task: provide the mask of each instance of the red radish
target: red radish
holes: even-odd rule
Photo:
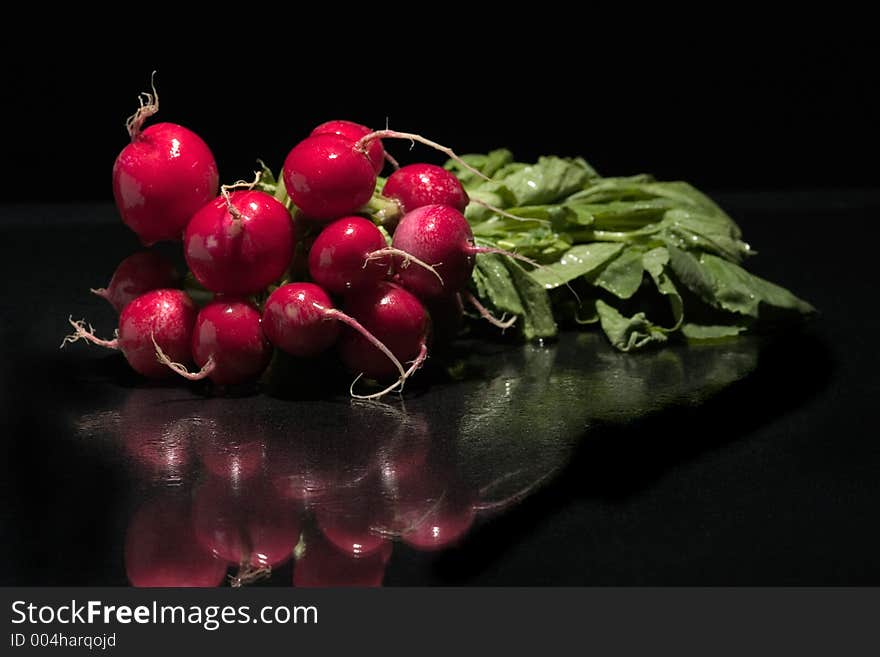
[[[315,241],[309,253],[309,270],[313,280],[331,293],[342,294],[356,288],[373,286],[388,275],[392,255],[399,255],[404,267],[412,261],[429,271],[434,271],[431,266],[418,260],[399,250],[389,247],[379,229],[370,221],[358,216],[349,216],[335,221],[324,228]]]
[[[377,174],[369,157],[366,153],[355,150],[352,143],[348,138],[335,134],[318,134],[304,139],[291,150],[284,163],[283,172],[285,187],[294,204],[307,216],[315,220],[324,221],[352,213],[365,204],[371,197],[375,187]]]
[[[157,344],[168,358],[181,363],[190,363],[192,333],[197,313],[195,305],[184,291],[172,289],[161,289],[148,292],[138,297],[124,308],[120,316],[117,337],[111,340],[97,338],[92,327],[86,328],[84,321],[68,320],[76,331],[64,339],[61,346],[83,339],[102,347],[120,350],[133,369],[146,377],[159,378],[169,376],[172,372],[155,358]]]
[[[241,296],[257,293],[281,277],[290,264],[294,247],[294,234],[290,214],[284,206],[270,195],[259,191],[239,191],[228,194],[229,186],[224,188],[222,195],[201,208],[192,218],[186,228],[184,243],[186,261],[196,279],[205,287],[213,292]]]
[[[227,563],[240,565],[239,574],[233,580],[233,585],[247,583],[290,558],[299,537],[301,521],[298,509],[283,501],[261,482],[248,482],[246,486],[236,487],[226,480],[210,479],[200,486],[195,496],[192,515],[197,541],[209,552]]]
[[[105,299],[119,312],[135,298],[148,291],[163,288],[172,288],[179,282],[180,276],[173,264],[160,254],[152,251],[142,251],[125,258],[117,267],[112,276],[107,288],[91,289],[91,292]]]
[[[311,132],[311,136],[322,134],[335,134],[345,138],[353,143],[373,132],[370,128],[347,120],[331,120],[318,126]],[[375,140],[369,143],[367,153],[376,174],[380,173],[383,167],[386,156],[381,140]]]
[[[406,374],[400,362],[393,352],[387,347],[356,319],[334,308],[331,299],[321,287],[310,283],[289,283],[275,290],[266,301],[263,312],[263,329],[267,337],[275,346],[296,357],[314,357],[326,350],[339,338],[340,330],[338,321],[350,327],[353,335],[357,335],[370,350],[380,354],[376,360],[383,361],[382,376],[390,376],[396,371],[401,377],[394,386],[368,397],[380,396],[394,389],[405,380]]]
[[[148,245],[161,240],[179,240],[188,221],[195,212],[217,194],[219,180],[217,166],[211,151],[199,136],[182,126],[170,123],[159,123],[141,130],[144,121],[159,110],[158,95],[153,86],[153,93],[142,94],[138,111],[125,123],[131,140],[118,156],[113,167],[113,190],[116,203],[123,220],[139,237],[143,244]]]
[[[317,220],[327,220],[354,213],[372,197],[377,177],[369,152],[372,143],[383,138],[398,138],[423,143],[441,151],[481,177],[486,178],[483,174],[464,162],[448,148],[415,134],[383,130],[366,134],[353,144],[348,138],[335,134],[321,134],[310,136],[295,146],[287,156],[283,169],[285,187],[294,204],[307,216]]]
[[[390,559],[393,547],[391,541],[386,541],[381,548],[368,556],[354,557],[339,550],[325,538],[316,532],[311,532],[306,541],[301,556],[297,556],[293,574],[293,585],[299,587],[378,587],[382,585],[387,563]]]
[[[224,298],[210,303],[199,311],[192,336],[192,352],[195,362],[201,369],[196,373],[190,373],[185,366],[171,361],[161,349],[157,346],[157,356],[160,361],[178,374],[190,380],[209,378],[218,385],[231,385],[252,381],[260,375],[269,363],[272,353],[270,344],[262,332],[260,313],[249,302]]]
[[[451,172],[441,167],[431,164],[417,163],[402,167],[389,176],[382,192],[384,196],[395,199],[400,205],[404,214],[420,207],[437,204],[450,206],[463,213],[470,200],[457,177]]]
[[[427,352],[428,315],[419,300],[408,291],[393,283],[382,281],[374,287],[349,296],[346,300],[346,309],[356,318],[392,352],[398,361],[414,363],[404,376],[404,381],[424,362]],[[381,379],[394,375],[389,360],[367,342],[362,335],[351,331],[346,331],[339,343],[339,350],[342,360],[351,371],[360,372],[370,378]]]
[[[166,493],[143,504],[130,520],[126,534],[124,556],[126,574],[131,584],[137,587],[211,587],[221,585],[228,566],[198,544],[193,530],[189,503],[175,495]]]
[[[464,216],[453,208],[443,205],[427,205],[407,213],[401,220],[393,236],[393,246],[421,260],[433,263],[446,285],[440,285],[437,279],[421,269],[415,268],[400,269],[398,274],[404,286],[423,299],[429,299],[463,289],[470,278],[474,267],[476,253],[496,253],[537,265],[533,260],[500,249],[476,246],[471,228]]]

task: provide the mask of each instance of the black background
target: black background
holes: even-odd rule
[[[584,156],[605,176],[650,172],[663,179],[685,179],[710,190],[875,187],[879,80],[875,52],[849,33],[840,39],[772,35],[767,41],[749,32],[697,41],[679,27],[650,42],[627,32],[628,39],[615,40],[615,29],[604,30],[604,40],[581,38],[561,20],[503,48],[483,46],[478,39],[422,24],[418,29],[359,34],[352,25],[326,36],[299,33],[289,42],[212,31],[186,49],[174,31],[97,43],[92,35],[69,35],[60,41],[51,40],[53,56],[31,60],[27,55],[35,46],[10,46],[0,92],[7,128],[1,148],[5,197],[13,201],[109,200],[112,162],[127,140],[123,125],[155,68],[162,109],[156,119],[180,123],[198,132],[214,150],[224,182],[249,176],[259,156],[277,170],[290,148],[319,122],[340,117],[374,126],[422,133],[461,152],[482,152],[506,145],[524,160],[548,153]],[[388,146],[404,160],[408,143]],[[436,157],[420,149],[419,158]]]
[[[604,25],[614,46],[582,35],[517,28],[492,41],[472,23],[457,33],[423,29],[389,30],[380,35],[329,25],[324,41],[260,40],[230,18],[226,27],[202,35],[209,43],[182,50],[177,36],[157,29],[148,40],[120,39],[96,48],[82,32],[52,45],[51,57],[33,61],[29,54],[50,48],[40,41],[6,52],[0,102],[6,125],[0,161],[6,202],[111,201],[110,169],[126,139],[123,123],[156,68],[162,119],[184,124],[205,137],[218,159],[223,181],[247,177],[257,156],[277,169],[289,148],[319,122],[336,117],[419,132],[466,153],[507,145],[525,160],[545,153],[583,155],[606,176],[648,171],[664,179],[684,178],[720,196],[761,254],[748,265],[756,272],[792,288],[823,311],[805,337],[763,363],[749,385],[695,411],[685,410],[614,434],[582,448],[567,477],[438,562],[429,576],[400,573],[399,583],[535,584],[878,584],[877,471],[880,461],[876,438],[877,351],[876,256],[878,111],[876,53],[855,38],[786,40],[791,32],[779,33],[772,47],[757,44],[750,32],[692,43],[683,25],[662,34],[657,43],[642,43],[621,24]],[[17,568],[10,575],[14,583],[88,582],[101,565],[72,572],[57,564],[51,548],[81,531],[97,547],[114,529],[100,525],[100,490],[81,483],[95,473],[67,473],[67,502],[46,488],[34,495],[28,483],[41,477],[45,462],[61,472],[71,453],[53,454],[53,411],[66,403],[51,380],[29,368],[28,318],[46,335],[61,334],[69,305],[56,302],[27,317],[48,277],[34,271],[30,253],[17,250],[11,232],[4,265],[14,288],[4,293],[6,346],[18,384],[3,403],[17,442],[9,457],[18,542],[9,542]],[[63,531],[39,525],[46,512],[66,503],[79,511],[82,522]],[[94,267],[94,278],[103,280],[117,255],[98,258],[100,268],[71,253],[45,266]],[[135,240],[120,226],[120,254],[135,248]],[[34,211],[5,215],[19,221],[42,221]],[[26,547],[41,540],[46,549],[33,559]],[[90,244],[74,242],[85,256]]]

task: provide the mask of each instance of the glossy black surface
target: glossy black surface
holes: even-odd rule
[[[2,356],[3,463],[0,511],[0,584],[121,584],[150,576],[143,563],[163,559],[194,576],[202,567],[205,583],[224,574],[209,557],[209,547],[254,569],[288,550],[302,529],[304,556],[297,564],[279,563],[264,584],[300,583],[471,584],[880,584],[877,528],[880,458],[875,426],[877,309],[865,300],[875,258],[869,240],[849,240],[844,251],[829,250],[824,226],[846,226],[848,232],[869,236],[880,196],[864,192],[857,195],[738,195],[722,200],[761,253],[751,268],[794,289],[824,312],[810,328],[787,335],[695,347],[679,345],[638,355],[616,354],[597,332],[570,334],[544,347],[478,339],[466,341],[410,384],[402,403],[364,404],[348,400],[346,375],[312,364],[281,368],[262,392],[219,397],[203,386],[150,384],[129,373],[121,357],[80,343],[58,351],[68,315],[89,317],[102,333],[113,330],[111,307],[89,294],[136,245],[108,205],[3,207],[2,274],[11,285],[3,293]],[[144,556],[131,546],[159,541],[165,551]],[[344,556],[339,547],[367,554],[356,560]]]

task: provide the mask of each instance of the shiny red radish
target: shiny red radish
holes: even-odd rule
[[[402,212],[406,213],[423,206],[436,204],[447,205],[463,213],[469,202],[469,197],[456,176],[451,172],[439,166],[423,163],[417,163],[402,167],[388,177],[382,193],[386,197],[394,199],[400,204]]]
[[[187,263],[196,279],[206,288],[214,292],[237,296],[255,294],[280,278],[291,263],[294,247],[294,233],[290,214],[284,206],[270,195],[260,191],[235,191],[216,198],[200,209],[187,224],[184,239],[184,252]]]
[[[161,289],[148,292],[138,297],[126,306],[120,315],[117,336],[111,340],[104,340],[96,337],[91,326],[87,328],[85,322],[69,320],[75,332],[65,338],[61,345],[83,339],[102,347],[120,350],[133,369],[144,376],[152,378],[163,378],[172,374],[171,370],[157,360],[156,355],[157,344],[170,360],[183,364],[191,363],[191,346],[193,329],[198,311],[188,295],[184,291],[173,289]]]
[[[262,331],[260,312],[247,301],[223,298],[209,303],[198,312],[192,336],[192,352],[196,365],[202,369],[192,374],[184,365],[172,361],[161,349],[157,348],[157,359],[182,377],[192,380],[209,379],[219,385],[231,385],[250,382],[259,377],[268,365],[272,354],[272,348]]]
[[[354,289],[374,286],[380,281],[387,277],[392,264],[392,255],[400,256],[401,266],[418,266],[430,271],[435,271],[429,264],[420,261],[399,250],[389,247],[379,229],[370,221],[358,216],[350,216],[336,220],[325,227],[315,240],[309,254],[309,271],[313,280],[330,293],[342,294]]]
[[[264,332],[272,344],[289,354],[298,357],[315,357],[335,343],[340,335],[340,322],[349,327],[351,333],[358,336],[372,350],[381,355],[377,360],[385,359],[388,365],[382,369],[390,376],[397,372],[400,378],[398,383],[404,381],[407,374],[395,354],[356,319],[334,308],[331,300],[323,289],[313,283],[291,283],[280,287],[271,294],[264,305],[262,323]],[[380,396],[392,390],[395,386],[366,397]]]
[[[347,120],[331,120],[318,126],[311,132],[311,136],[322,134],[336,134],[349,140],[352,144],[373,132],[370,128]],[[370,141],[367,151],[368,156],[376,174],[380,173],[383,168],[386,155],[381,140]]]
[[[488,247],[475,246],[473,233],[465,217],[458,211],[446,205],[428,205],[416,209],[404,215],[394,233],[392,245],[425,262],[437,263],[433,266],[443,279],[445,285],[440,285],[437,279],[428,272],[412,267],[400,269],[398,274],[403,285],[420,298],[426,300],[464,289],[471,276],[475,263],[475,256],[480,253],[496,253],[537,265],[532,260],[504,250]]]
[[[291,150],[284,163],[283,174],[286,190],[296,206],[308,217],[324,221],[354,213],[371,198],[375,189],[377,175],[369,155],[372,143],[385,138],[403,139],[428,145],[459,161],[478,176],[485,178],[482,174],[463,161],[449,149],[419,135],[388,130],[380,130],[365,135],[353,144],[348,138],[335,134],[317,134],[304,139]]]
[[[179,240],[188,221],[197,210],[217,194],[219,179],[216,162],[209,148],[198,135],[184,127],[171,123],[159,123],[142,130],[143,122],[158,111],[158,95],[153,87],[153,94],[142,94],[141,106],[126,124],[131,141],[118,156],[113,167],[113,191],[116,204],[124,223],[136,233],[143,244],[149,245],[161,240]]]
[[[211,587],[221,585],[228,566],[202,547],[197,541],[193,529],[189,501],[177,495],[168,493],[147,501],[138,509],[129,522],[125,540],[124,557],[126,574],[130,583],[136,587]]]
[[[121,261],[114,272],[109,283],[106,288],[91,289],[91,292],[105,299],[119,312],[135,298],[148,291],[163,288],[173,288],[180,282],[180,275],[172,263],[162,255],[154,251],[142,251],[129,256]]]
[[[404,378],[408,378],[423,363],[427,355],[428,315],[420,301],[404,288],[390,282],[382,281],[375,286],[358,292],[347,297],[345,303],[346,310],[391,351],[398,362],[412,363]],[[362,335],[349,330],[344,332],[339,344],[339,354],[350,371],[363,374],[369,378],[383,379],[395,374],[389,360],[378,350],[367,342]]]

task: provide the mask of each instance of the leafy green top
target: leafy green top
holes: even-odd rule
[[[623,352],[638,349],[679,334],[691,340],[720,339],[769,322],[783,321],[814,313],[813,307],[787,290],[749,273],[739,265],[752,252],[734,221],[708,197],[685,182],[660,182],[647,175],[604,179],[582,158],[541,157],[536,164],[516,163],[508,150],[497,150],[485,155],[467,155],[464,160],[490,178],[486,182],[451,160],[446,166],[458,176],[473,201],[465,211],[478,243],[513,251],[541,262],[543,266],[527,271],[515,261],[496,255],[478,255],[472,282],[473,292],[496,311],[521,315],[523,335],[530,339],[556,336],[559,323],[599,323],[610,341]],[[487,208],[485,203],[504,211],[507,217]]]

